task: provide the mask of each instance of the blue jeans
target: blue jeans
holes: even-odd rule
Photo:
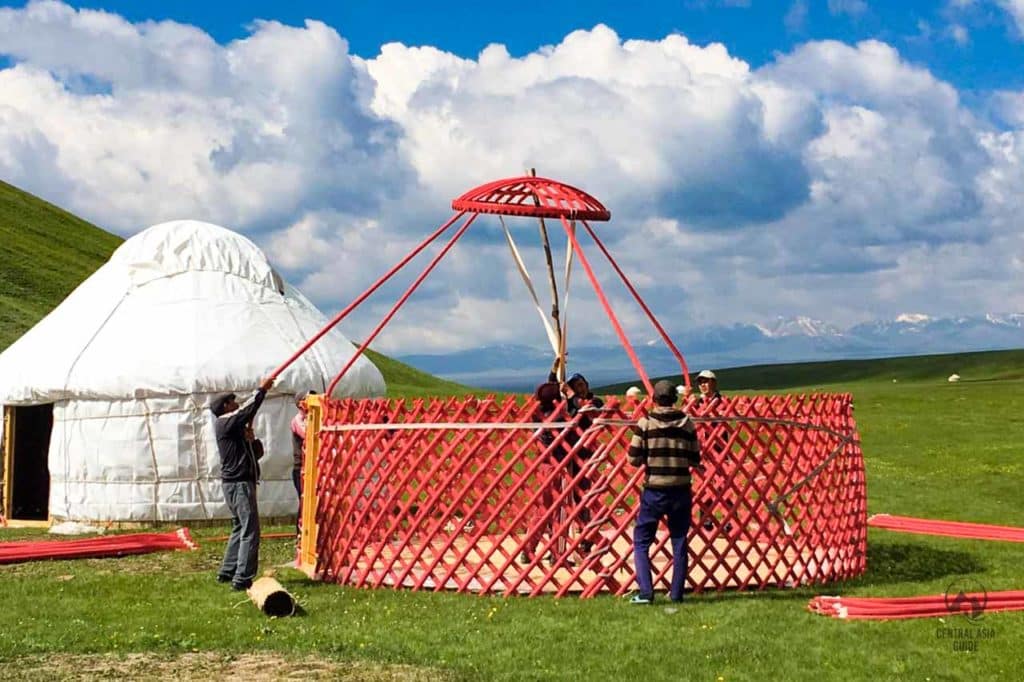
[[[247,588],[256,577],[260,539],[260,525],[256,492],[256,482],[250,481],[228,482],[222,482],[225,500],[232,515],[232,528],[219,574],[222,579],[230,580],[235,588]]]
[[[659,490],[645,488],[642,493],[639,511],[634,532],[634,557],[639,594],[643,597],[653,598],[652,571],[650,561],[650,546],[654,541],[660,520],[666,517],[672,546],[673,568],[670,597],[674,601],[682,600],[688,569],[687,536],[691,520],[692,492],[687,488]]]

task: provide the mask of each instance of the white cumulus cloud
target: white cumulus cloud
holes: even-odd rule
[[[197,29],[170,22],[131,24],[116,15],[46,1],[30,3],[24,10],[0,9],[0,50],[16,60],[17,66],[0,71],[0,104],[21,140],[36,136],[57,175],[58,184],[28,177],[27,188],[124,234],[166,219],[192,216],[232,225],[269,225],[289,220],[297,211],[338,204],[369,209],[380,199],[381,188],[402,179],[407,169],[395,153],[396,129],[367,110],[373,84],[348,53],[347,44],[333,29],[312,20],[301,28],[259,21],[250,37],[221,46]]]
[[[958,91],[883,42],[808,42],[754,70],[722,44],[697,45],[676,33],[657,40],[630,40],[603,26],[573,32],[557,43],[515,58],[500,44],[467,59],[430,46],[385,45],[371,60],[353,56],[339,31],[312,19],[297,27],[256,20],[244,38],[221,45],[200,29],[172,22],[130,22],[117,15],[44,0],[0,12],[0,52],[11,64],[0,70],[0,177],[125,235],[170,218],[203,218],[250,234],[287,276],[328,312],[341,308],[450,215],[450,199],[485,181],[521,174],[528,168],[579,186],[601,199],[613,212],[612,224],[595,226],[671,330],[697,323],[770,320],[780,315],[807,314],[841,324],[892,312],[1024,308],[1023,294],[1004,282],[1019,279],[1022,244],[1017,218],[1024,208],[1024,94],[1006,91],[992,96],[1003,123],[994,125],[965,105]],[[409,352],[510,341],[545,342],[494,218],[483,215],[380,340],[381,349]],[[571,312],[574,339],[605,342],[614,338],[577,265]],[[366,333],[427,261],[426,253],[354,315],[347,330],[356,338]],[[595,250],[593,263],[630,332],[649,336],[648,328]],[[511,222],[540,288],[546,280],[534,222]],[[834,3],[835,10],[854,14],[863,3]],[[560,261],[565,236],[555,239]]]
[[[1005,10],[1015,23],[1017,29],[1021,36],[1024,36],[1024,0],[996,0],[997,4]]]

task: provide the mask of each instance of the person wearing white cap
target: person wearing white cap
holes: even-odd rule
[[[695,399],[695,405],[700,406],[707,405],[722,398],[722,396],[718,389],[717,377],[713,371],[704,369],[697,375],[697,381],[699,392]]]
[[[696,379],[699,391],[689,404],[691,408],[700,409],[702,415],[717,411],[716,405],[722,400],[722,395],[718,389],[717,377],[713,371],[706,369],[699,372]],[[707,443],[706,449],[710,459],[719,461],[719,467],[728,466],[726,454],[728,449],[729,433],[729,426],[723,422],[717,431],[717,436]],[[735,501],[729,493],[721,473],[713,476],[704,492],[713,491],[723,498],[721,502],[729,515],[735,508]],[[702,527],[707,531],[712,531],[718,522],[706,500],[697,501],[698,513]],[[726,532],[732,531],[732,523],[727,520],[722,526]]]

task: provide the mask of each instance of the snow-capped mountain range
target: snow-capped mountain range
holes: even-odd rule
[[[842,331],[836,326],[807,317],[799,316],[792,318],[778,318],[772,323],[768,325],[754,325],[766,338],[777,338],[789,336],[798,336],[821,337],[842,335]]]
[[[890,320],[869,321],[845,329],[809,317],[778,318],[766,324],[743,323],[668,330],[692,369],[711,368],[773,363],[864,358],[1018,348],[1024,348],[1024,313],[987,314],[953,317],[933,317],[918,313],[904,313]],[[502,345],[473,348],[441,354],[398,355],[399,359],[427,372],[470,385],[505,390],[528,390],[545,377],[552,361],[550,349],[516,345]],[[577,346],[570,341],[570,371],[583,371],[594,384],[613,383],[636,375],[620,346]],[[677,373],[678,365],[659,339],[636,339],[636,351],[649,372],[654,375]]]

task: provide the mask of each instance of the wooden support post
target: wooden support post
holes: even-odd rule
[[[566,377],[565,358],[565,342],[563,338],[563,329],[560,317],[558,290],[553,265],[553,260],[548,233],[544,219],[538,217],[542,245],[545,257],[552,300],[551,314],[555,328],[557,344],[556,359],[558,363],[555,369],[556,375],[560,382],[564,382]],[[533,198],[535,206],[541,207],[541,203],[535,194]],[[532,177],[536,177],[536,168],[531,168],[528,174]]]
[[[311,577],[315,577],[317,560],[317,507],[318,503],[317,490],[320,444],[320,430],[323,419],[324,400],[322,396],[314,394],[306,398],[307,410],[305,444],[302,472],[302,495],[300,545],[297,567]]]
[[[11,502],[13,491],[14,438],[15,426],[15,409],[10,406],[4,406],[3,411],[3,460],[2,464],[3,472],[2,506],[0,506],[0,517],[7,519],[11,517]]]

